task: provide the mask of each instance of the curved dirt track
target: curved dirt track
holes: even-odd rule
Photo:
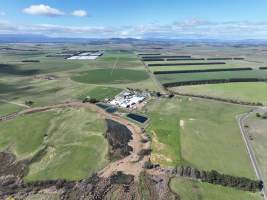
[[[117,122],[126,126],[132,133],[132,139],[129,143],[129,147],[130,145],[133,149],[130,155],[122,159],[110,163],[103,169],[98,172],[98,175],[102,177],[108,177],[117,171],[121,171],[126,174],[130,174],[135,176],[137,178],[142,170],[144,162],[148,160],[148,156],[144,156],[143,160],[139,160],[139,156],[138,153],[143,149],[148,149],[151,145],[148,143],[142,143],[141,140],[145,138],[144,134],[142,132],[141,128],[135,124],[123,118],[118,115],[108,113],[94,104],[77,102],[67,102],[63,103],[47,106],[33,108],[29,108],[19,112],[9,115],[13,117],[3,118],[2,122],[5,121],[11,120],[19,116],[38,112],[42,112],[55,109],[62,108],[72,107],[73,108],[89,108],[94,110],[104,118],[113,120]]]

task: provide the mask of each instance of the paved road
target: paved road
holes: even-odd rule
[[[244,121],[249,117],[252,112],[241,115],[240,114],[237,118],[238,122],[242,137],[243,137],[248,153],[252,164],[255,171],[256,175],[258,179],[263,181],[264,183],[264,187],[262,191],[263,195],[264,195],[264,199],[267,200],[267,193],[266,184],[265,184],[263,175],[261,170],[259,166],[256,158],[255,153],[249,138],[247,130],[246,130]]]

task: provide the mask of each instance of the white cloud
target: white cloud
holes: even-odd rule
[[[88,15],[87,11],[83,10],[74,10],[72,13],[73,16],[80,17],[84,17],[88,16]]]
[[[194,38],[235,39],[267,39],[267,21],[252,22],[244,21],[221,22],[217,22],[201,20],[188,20],[171,23],[173,24],[163,24],[157,23],[135,26],[69,26],[50,24],[38,24],[32,25],[26,24],[17,24],[0,20],[0,33],[22,33],[41,34],[58,37],[96,37],[100,38],[123,37],[146,38],[152,37],[157,38]]]
[[[41,4],[39,5],[31,5],[30,7],[23,9],[23,12],[27,14],[34,15],[41,15],[53,17],[57,16],[61,16],[65,13],[55,8],[53,8],[47,5]]]

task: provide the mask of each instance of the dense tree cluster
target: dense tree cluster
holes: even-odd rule
[[[107,126],[106,137],[108,141],[111,148],[110,150],[110,154],[114,157],[118,158],[122,158],[126,156],[130,155],[130,153],[133,149],[132,147],[128,145],[129,141],[133,139],[131,131],[124,125],[110,119],[106,119]]]
[[[261,191],[263,187],[263,182],[261,181],[257,181],[242,177],[237,177],[229,175],[222,174],[214,170],[210,171],[199,170],[191,167],[185,167],[181,166],[178,170],[179,175],[185,177],[190,177],[192,178],[201,180],[201,181],[224,186],[231,187],[242,190],[247,191],[255,192],[257,191]]]

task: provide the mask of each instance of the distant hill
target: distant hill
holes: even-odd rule
[[[267,45],[267,40],[248,39],[246,40],[235,40],[213,39],[205,38],[193,39],[183,38],[179,39],[167,38],[147,38],[143,39],[129,38],[105,38],[101,39],[97,38],[78,38],[56,37],[49,37],[44,35],[28,34],[0,34],[0,43],[80,43],[103,44],[109,43],[114,44],[155,44],[164,45],[177,43],[184,44],[216,44],[247,45],[251,46],[263,45]]]

